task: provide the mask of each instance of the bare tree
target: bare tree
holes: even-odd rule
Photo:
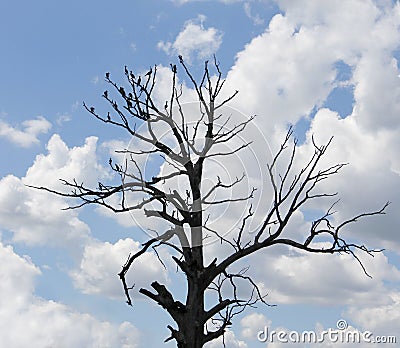
[[[229,183],[224,183],[218,179],[207,193],[202,191],[203,169],[210,157],[228,156],[249,146],[250,142],[241,145],[233,151],[224,152],[216,149],[219,144],[231,142],[253,121],[252,117],[231,126],[228,118],[220,113],[221,108],[236,96],[237,91],[228,97],[221,99],[221,91],[225,81],[215,58],[211,68],[207,61],[200,79],[196,79],[180,56],[179,61],[185,77],[191,84],[196,94],[200,117],[194,123],[190,123],[182,108],[182,87],[178,81],[176,65],[171,65],[171,91],[168,101],[159,103],[154,96],[157,79],[157,66],[143,76],[136,76],[125,67],[125,73],[129,88],[116,84],[106,72],[105,79],[112,91],[105,91],[103,97],[111,106],[112,112],[102,116],[94,107],[84,106],[88,112],[100,121],[123,129],[138,142],[147,145],[146,149],[123,149],[126,159],[125,163],[115,163],[110,159],[110,167],[121,180],[118,184],[99,183],[98,188],[91,188],[75,181],[61,181],[70,191],[62,192],[43,187],[39,188],[61,196],[79,199],[79,203],[67,209],[74,209],[90,204],[97,204],[117,213],[142,210],[147,217],[160,219],[171,227],[143,243],[140,251],[130,255],[119,274],[128,304],[132,305],[131,292],[134,287],[126,282],[126,275],[135,260],[152,248],[157,254],[157,248],[162,247],[168,248],[178,269],[185,275],[187,288],[185,303],[178,301],[167,287],[155,280],[151,285],[152,290],[141,288],[139,292],[157,303],[168,312],[175,323],[175,327],[168,325],[170,336],[164,341],[175,340],[178,347],[198,348],[224,334],[236,315],[259,302],[266,304],[265,296],[252,278],[244,271],[231,271],[234,264],[250,255],[273,245],[285,245],[312,253],[332,254],[337,253],[351,254],[360,264],[363,271],[368,274],[355,251],[359,250],[371,254],[378,251],[345,240],[341,232],[351,224],[364,217],[385,214],[386,203],[380,210],[362,213],[333,226],[331,217],[335,203],[319,218],[313,222],[304,240],[296,240],[284,234],[294,213],[311,201],[318,199],[329,199],[337,194],[317,192],[320,182],[338,173],[345,164],[341,163],[321,169],[321,159],[325,156],[332,139],[327,144],[320,146],[313,141],[314,151],[300,171],[295,170],[296,145],[290,128],[280,147],[267,168],[273,195],[273,205],[262,215],[262,223],[253,234],[244,236],[254,213],[251,206],[238,225],[234,235],[227,237],[217,231],[213,231],[222,243],[232,249],[228,256],[220,260],[216,258],[207,265],[204,260],[204,238],[210,230],[204,211],[204,204],[215,205],[240,201],[251,201],[254,189],[242,197],[231,197],[218,201],[208,201],[209,196],[216,191],[234,187],[244,178],[240,177]],[[160,154],[165,164],[172,168],[168,173],[146,177],[137,159],[142,155]],[[184,193],[166,186],[177,179],[186,182],[188,188]],[[250,295],[246,298],[241,297],[238,290],[240,283],[247,283]],[[172,136],[165,141],[157,136],[156,128],[168,130]],[[209,308],[205,308],[205,296],[209,293],[214,294],[215,303]],[[329,247],[323,247],[315,241],[322,237],[329,242]],[[127,195],[140,197],[133,203],[128,202]],[[277,163],[286,161],[282,171]],[[119,102],[112,98],[113,94],[119,97]],[[120,204],[114,204],[117,196]]]

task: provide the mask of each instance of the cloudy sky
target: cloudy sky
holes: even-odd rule
[[[0,218],[0,334],[2,345],[9,347],[158,347],[168,335],[168,317],[161,309],[134,292],[134,308],[127,307],[117,274],[129,253],[137,250],[146,237],[140,217],[116,216],[93,206],[78,210],[61,210],[71,202],[26,187],[32,185],[60,188],[59,178],[73,179],[92,185],[113,179],[106,161],[131,140],[125,133],[98,123],[83,109],[82,102],[107,110],[101,95],[106,87],[104,75],[107,71],[119,82],[123,80],[123,68],[126,64],[139,75],[157,64],[159,73],[157,93],[161,101],[169,85],[169,63],[177,64],[177,54],[182,54],[195,75],[199,74],[204,61],[216,53],[226,82],[226,92],[240,90],[230,106],[241,117],[257,115],[246,136],[256,140],[248,156],[234,155],[240,165],[230,168],[226,162],[214,162],[207,174],[211,177],[219,170],[230,175],[236,170],[246,171],[249,185],[257,185],[256,206],[260,215],[270,202],[268,183],[264,178],[270,148],[276,150],[289,124],[293,125],[298,142],[299,163],[306,162],[311,148],[311,134],[321,144],[334,136],[327,163],[349,162],[340,174],[320,186],[327,192],[339,192],[341,199],[334,219],[341,220],[364,211],[378,209],[387,201],[391,202],[386,215],[366,220],[346,231],[346,237],[372,248],[385,248],[384,252],[371,257],[359,254],[371,278],[366,277],[357,262],[348,255],[308,255],[285,248],[273,248],[246,260],[257,283],[269,293],[268,302],[277,306],[253,308],[240,316],[225,337],[228,347],[282,347],[288,344],[257,342],[257,332],[267,326],[272,330],[314,330],[318,332],[336,327],[338,319],[344,319],[352,330],[371,331],[375,335],[394,335],[400,331],[400,214],[400,70],[400,3],[388,0],[260,0],[248,1],[232,0],[210,1],[177,0],[127,1],[18,1],[0,3]],[[184,284],[173,268],[168,273],[153,253],[146,253],[130,274],[129,279],[139,288],[156,279],[182,295]],[[333,203],[328,200],[297,213],[289,227],[293,235],[307,229],[313,216]],[[235,226],[238,207],[215,214],[215,225]],[[224,252],[211,243],[207,250],[213,255]],[[193,96],[190,85],[185,85],[186,102]],[[220,341],[211,343],[209,347],[223,347]],[[332,347],[330,341],[313,346]]]

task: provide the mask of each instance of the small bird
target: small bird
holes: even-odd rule
[[[150,70],[144,75],[146,76],[150,76],[152,73],[152,68],[150,68]]]
[[[121,86],[119,89],[120,94],[124,97],[126,96],[126,94],[124,88]]]
[[[174,74],[175,73],[177,72],[177,68],[175,64],[174,65],[170,64],[171,68]]]
[[[109,71],[108,73],[107,71],[105,75],[107,80],[108,78],[109,80],[110,75]]]
[[[168,107],[168,101],[166,101],[164,107],[166,110]]]
[[[104,91],[103,96],[106,98],[108,98],[108,91],[106,91],[108,90]]]
[[[107,114],[107,120],[110,121],[111,119],[109,111]]]
[[[95,112],[95,108],[94,107],[90,107],[90,112],[93,113]]]
[[[112,166],[112,158],[110,157],[109,161],[109,165]]]

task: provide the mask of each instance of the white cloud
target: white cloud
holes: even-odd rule
[[[319,142],[334,134],[335,139],[329,159],[352,163],[336,178],[322,185],[328,191],[338,191],[343,198],[340,209],[349,215],[370,208],[375,209],[388,199],[393,201],[389,216],[369,219],[367,224],[355,225],[353,236],[371,245],[398,246],[399,208],[399,183],[400,163],[398,159],[400,144],[398,133],[399,87],[397,62],[391,56],[399,41],[399,5],[383,11],[371,1],[331,1],[329,5],[316,1],[279,1],[285,13],[274,16],[267,31],[255,39],[238,55],[236,63],[228,75],[227,85],[241,91],[235,104],[247,114],[257,113],[256,125],[266,134],[271,146],[276,147],[280,139],[278,135],[288,122],[295,123],[316,107],[320,107],[337,83],[334,64],[341,60],[352,68],[352,76],[349,82],[354,88],[355,105],[352,114],[344,120],[328,109],[320,109],[312,122],[309,136],[314,132]],[[281,249],[249,260],[258,268],[255,275],[262,286],[271,295],[266,299],[272,303],[305,303],[309,302],[325,304],[339,303],[351,306],[348,315],[366,330],[369,322],[373,328],[382,329],[383,322],[396,321],[399,312],[397,293],[391,290],[387,282],[398,284],[399,270],[391,265],[384,254],[363,260],[369,273],[374,276],[373,281],[366,277],[355,260],[348,257],[311,255],[306,256],[292,251],[287,253]],[[104,273],[114,279],[130,251],[138,249],[136,242],[126,239],[113,244],[92,242],[86,245],[80,267],[73,275],[77,287],[88,293],[99,293],[114,297],[122,292],[117,278],[114,286],[103,278]],[[31,184],[53,182],[55,178],[72,175],[95,183],[101,170],[91,159],[94,153],[86,150],[96,148],[91,138],[83,148],[69,149],[60,139],[54,138],[48,155],[39,157],[27,176]],[[47,232],[39,239],[44,242],[49,235],[46,211],[37,209],[35,202],[47,208],[54,205],[57,210],[63,201],[42,200],[25,192],[24,181],[14,177],[6,177],[0,184],[0,206],[5,207],[1,215],[2,223],[18,233],[17,219],[32,227],[41,220],[40,228]],[[192,59],[197,51],[199,58],[208,49],[206,43],[221,34],[214,28],[205,29],[195,21],[187,22],[175,41],[158,44],[169,54],[185,51]],[[164,275],[160,269],[151,270],[152,277],[147,279],[145,274],[132,272],[132,282],[150,281]],[[266,319],[250,314],[242,324],[244,337],[252,335],[252,323],[257,319]],[[301,161],[311,150],[310,137],[298,150]],[[300,213],[289,232],[296,233],[295,228],[306,228],[303,217]],[[246,346],[229,331],[232,346]],[[192,40],[194,35],[202,36],[204,45],[197,46]],[[244,162],[251,176],[255,171],[245,157]],[[52,215],[58,229],[63,220],[56,214]],[[260,159],[265,148],[261,147],[254,150]],[[233,210],[225,221],[241,215]],[[79,234],[88,234],[87,226],[81,225]],[[79,223],[76,215],[68,215],[69,221]],[[156,265],[158,261],[149,256],[149,264]],[[31,239],[20,232],[24,240]],[[398,332],[398,326],[388,326]],[[163,79],[163,83],[168,86],[169,80]],[[339,213],[338,219],[346,216]],[[367,305],[373,300],[374,306]]]
[[[248,114],[257,113],[256,126],[263,131],[272,147],[276,148],[281,140],[281,130],[289,123],[295,123],[303,116],[322,105],[331,91],[338,85],[335,63],[342,60],[352,68],[353,75],[349,82],[354,86],[355,106],[352,114],[342,121],[335,112],[322,108],[314,117],[307,142],[298,148],[299,162],[305,163],[306,156],[312,152],[310,137],[313,132],[320,144],[333,134],[336,138],[328,157],[331,162],[351,162],[350,166],[330,182],[323,182],[321,188],[329,192],[338,191],[343,200],[339,208],[345,213],[337,214],[337,221],[365,210],[379,209],[386,200],[394,201],[389,211],[398,211],[399,163],[396,155],[399,151],[398,122],[396,124],[398,71],[393,59],[387,59],[392,53],[400,39],[399,30],[398,6],[382,10],[372,2],[348,1],[344,6],[342,2],[334,2],[325,7],[318,2],[311,2],[309,10],[304,11],[301,5],[281,2],[286,14],[277,14],[272,20],[267,31],[255,39],[239,54],[235,65],[228,74],[226,85],[241,91],[234,105]],[[365,259],[366,267],[369,272],[379,266],[373,281],[366,277],[356,261],[347,256],[315,255],[305,256],[294,253],[290,255],[279,255],[274,253],[274,259],[261,257],[251,264],[268,265],[267,270],[259,279],[274,279],[272,290],[270,284],[265,284],[265,288],[270,294],[269,302],[306,302],[354,304],[362,305],[374,298],[384,302],[388,289],[384,284],[390,273],[398,274],[398,270],[390,265],[384,255]],[[349,230],[354,232],[349,238],[356,238],[371,247],[398,245],[397,231],[400,224],[397,215],[391,212],[388,216],[371,218]],[[219,224],[226,227],[231,218],[236,219],[243,211],[232,210],[221,215],[219,210],[216,215],[223,216]],[[295,227],[304,230],[308,227],[300,213],[288,232],[295,233]],[[253,150],[261,160],[266,147],[254,145]],[[325,208],[328,203],[317,202],[311,206],[317,209]],[[246,165],[248,175],[253,175],[255,166]],[[385,111],[383,117],[370,116],[380,114],[374,109]],[[360,14],[355,10],[358,5],[363,18],[358,22]],[[239,161],[232,161],[227,164],[235,166]],[[247,135],[253,140],[254,131]],[[212,245],[210,250],[218,250],[217,246]],[[366,105],[364,111],[360,112],[362,104]],[[337,284],[345,284],[336,291]],[[269,197],[267,188],[263,197]],[[386,102],[379,106],[381,99]],[[394,90],[394,95],[386,92]],[[313,284],[311,292],[308,284]],[[207,175],[212,176],[213,169]]]
[[[46,155],[42,154],[36,156],[34,163],[27,171],[26,177],[24,179],[24,183],[37,186],[41,185],[57,189],[64,188],[59,179],[72,180],[75,178],[78,182],[84,182],[88,185],[95,185],[100,177],[106,177],[107,173],[103,167],[97,162],[98,158],[96,153],[97,147],[97,138],[93,136],[85,139],[85,145],[69,148],[58,134],[54,134],[49,141],[46,147],[48,152]]]
[[[78,219],[76,212],[71,212],[62,211],[67,205],[64,200],[52,196],[46,193],[37,191],[25,186],[23,180],[11,175],[0,179],[0,223],[2,227],[13,232],[13,241],[18,242],[23,242],[29,245],[53,245],[65,246],[70,243],[74,244],[78,240],[84,239],[89,233],[89,227],[84,223]]]
[[[369,245],[393,248],[399,243],[398,235],[396,226],[400,226],[400,217],[394,213],[399,205],[398,192],[400,181],[399,173],[400,163],[395,155],[400,149],[397,137],[398,131],[394,128],[390,131],[385,129],[377,132],[373,129],[369,131],[358,122],[358,117],[354,114],[344,119],[340,119],[337,114],[326,109],[322,109],[318,112],[313,120],[304,145],[299,148],[299,155],[303,163],[312,150],[311,134],[314,134],[319,144],[326,142],[330,136],[334,136],[333,142],[324,165],[335,163],[350,163],[340,173],[323,183],[322,188],[328,192],[338,192],[341,200],[337,206],[338,213],[334,217],[336,222],[349,218],[363,211],[373,211],[381,208],[386,201],[393,202],[388,208],[385,216],[367,218],[363,221],[353,225],[349,228],[355,237],[362,239]],[[319,202],[321,209],[326,209],[329,202],[323,203]]]
[[[365,331],[367,330],[372,332],[376,335],[394,335],[400,332],[400,293],[393,291],[388,294],[388,301],[389,303],[381,305],[374,305],[370,304],[362,307],[350,307],[346,312],[346,317],[348,317],[358,325]]]
[[[60,126],[64,123],[71,121],[72,118],[70,114],[67,113],[60,115],[57,119],[56,121],[59,126]]]
[[[157,46],[158,48],[163,50],[167,55],[182,55],[186,61],[191,62],[194,58],[203,59],[211,57],[215,53],[217,52],[222,42],[222,32],[213,27],[206,29],[204,28],[203,23],[205,16],[200,15],[196,20],[190,20],[185,23],[183,29],[177,36],[174,42],[166,42],[160,41]]]
[[[320,109],[312,122],[308,140],[304,146],[299,147],[299,164],[304,163],[312,151],[311,134],[321,143],[334,134],[335,138],[327,157],[333,162],[347,162],[351,163],[339,175],[322,183],[320,187],[328,192],[339,192],[339,197],[343,198],[338,208],[345,213],[335,215],[337,219],[349,217],[362,211],[379,209],[387,199],[393,202],[386,216],[371,218],[353,228],[356,237],[373,246],[393,247],[398,244],[397,232],[400,221],[395,213],[399,208],[399,174],[400,163],[396,154],[400,151],[398,112],[400,107],[398,69],[393,53],[400,43],[400,4],[379,7],[374,2],[353,0],[348,2],[332,1],[327,5],[317,1],[279,2],[285,13],[274,16],[265,32],[252,40],[238,56],[235,65],[228,74],[226,86],[239,90],[239,94],[232,104],[247,114],[257,114],[255,122],[275,150],[282,139],[280,135],[288,123],[296,124],[300,118],[321,107],[329,94],[338,84],[335,65],[339,60],[350,66],[352,74],[349,83],[354,86],[355,105],[351,115],[342,121],[335,113],[327,109]],[[314,208],[323,209],[330,203],[316,202]],[[264,148],[254,144],[255,151],[260,158]]]
[[[302,115],[308,115],[315,105],[320,105],[330,92],[336,74],[330,64],[332,58],[326,50],[307,29],[295,35],[295,26],[285,17],[279,14],[271,20],[268,30],[263,34],[253,39],[237,56],[237,60],[235,65],[228,74],[227,84],[232,90],[239,89],[239,95],[233,101],[233,105],[247,114],[255,114],[259,116],[256,122],[269,137],[275,128],[288,122],[295,123]]]
[[[311,124],[306,143],[298,148],[299,163],[303,163],[312,150],[311,133],[320,145],[332,135],[336,136],[324,163],[350,162],[338,175],[320,184],[325,192],[338,192],[342,199],[338,206],[335,222],[362,212],[379,209],[387,199],[393,202],[385,216],[373,217],[353,225],[345,232],[345,236],[371,247],[385,247],[398,253],[400,220],[396,212],[400,209],[399,194],[400,181],[398,154],[400,150],[399,133],[399,71],[394,53],[400,44],[400,15],[398,2],[350,1],[332,1],[328,4],[317,1],[277,1],[285,13],[274,16],[265,33],[253,39],[237,57],[235,65],[228,74],[227,86],[240,91],[233,105],[246,112],[259,115],[255,121],[275,149],[281,130],[289,123],[296,124],[300,118],[321,107],[329,94],[338,84],[334,66],[340,60],[352,68],[349,83],[353,86],[355,105],[349,117],[342,119],[333,111],[326,109],[319,110]],[[399,315],[397,291],[400,271],[389,262],[384,254],[361,258],[368,272],[374,276],[372,280],[365,276],[356,261],[348,256],[304,255],[292,251],[286,254],[283,248],[247,260],[257,274],[256,278],[269,295],[267,299],[269,303],[301,303],[342,304],[351,306],[348,315],[365,330],[374,329],[389,335],[399,331],[396,321]],[[310,207],[324,210],[330,203],[319,201]],[[295,226],[300,230],[308,227],[303,222]]]
[[[370,53],[364,56],[357,65],[354,72],[354,79],[356,84],[354,94],[356,105],[353,114],[359,125],[369,131],[375,132],[381,130],[397,130],[400,128],[398,115],[400,111],[400,80],[397,76],[399,72],[396,59],[393,58],[384,51],[379,51]],[[390,32],[390,28],[383,32]]]
[[[262,116],[256,121],[265,128],[272,124],[276,126],[290,122],[294,124],[303,116],[308,115],[315,106],[319,107],[334,87],[336,75],[334,65],[338,60],[348,64],[355,70],[355,79],[351,82],[357,87],[372,91],[364,101],[378,105],[386,111],[394,106],[395,94],[385,92],[387,88],[381,88],[384,82],[392,91],[399,82],[389,54],[397,47],[399,40],[399,32],[397,28],[399,21],[399,5],[380,11],[372,1],[361,1],[355,0],[346,2],[332,1],[329,5],[316,1],[280,1],[279,4],[286,13],[274,15],[265,32],[251,41],[238,55],[235,65],[228,74],[228,85],[233,89],[242,91],[234,102],[235,106],[250,114],[254,113]],[[364,60],[373,62],[374,67],[366,65],[362,79],[356,72],[365,65]],[[379,93],[387,103],[380,103],[381,99],[374,96],[372,90]],[[393,111],[388,115],[380,112],[380,117],[392,119]]]
[[[51,129],[51,123],[41,116],[39,116],[35,119],[27,120],[22,123],[22,130],[17,127],[13,127],[4,121],[0,120],[0,137],[4,137],[13,143],[19,146],[26,148],[39,143],[39,139],[38,138],[39,134],[46,133]]]
[[[89,237],[89,227],[78,218],[78,211],[67,211],[61,210],[76,202],[69,202],[65,199],[46,192],[27,187],[26,185],[42,186],[58,190],[68,190],[58,180],[62,178],[69,180],[76,178],[78,182],[84,182],[89,185],[96,185],[98,179],[107,176],[105,169],[97,164],[96,147],[97,140],[94,136],[87,138],[85,144],[80,147],[69,148],[58,135],[53,135],[47,145],[48,153],[37,156],[32,166],[28,169],[25,177],[18,178],[10,174],[0,180],[0,226],[13,232],[13,240],[32,245],[52,245],[76,247],[77,240],[81,242]]]
[[[257,335],[260,330],[264,329],[264,327],[270,327],[271,325],[271,320],[267,319],[264,315],[260,313],[255,312],[248,315],[241,319],[240,323],[242,327],[242,330],[241,335],[245,338],[254,340],[257,339]]]
[[[387,199],[393,202],[386,216],[372,217],[346,231],[346,237],[365,243],[371,247],[385,246],[398,252],[400,219],[395,212],[399,210],[399,177],[400,163],[397,155],[400,151],[398,114],[400,105],[397,61],[392,56],[400,41],[400,26],[399,4],[380,7],[374,1],[349,1],[333,1],[326,5],[316,1],[279,1],[284,13],[275,16],[264,33],[253,39],[237,57],[235,65],[228,74],[226,85],[241,92],[232,104],[247,114],[257,114],[256,123],[274,148],[280,143],[282,129],[321,107],[333,89],[339,85],[335,65],[340,61],[351,67],[351,77],[347,83],[353,86],[355,105],[349,117],[342,119],[330,109],[320,109],[312,122],[306,143],[298,148],[299,162],[303,163],[312,150],[311,134],[315,134],[318,144],[326,141],[332,134],[336,137],[327,158],[332,162],[351,162],[349,166],[330,181],[321,183],[321,188],[327,192],[338,192],[343,199],[338,207],[341,212],[335,215],[335,222],[361,212],[380,208]],[[392,292],[386,282],[399,283],[399,270],[390,263],[383,253],[372,258],[361,256],[367,271],[373,275],[372,280],[365,276],[357,262],[348,255],[304,255],[281,250],[251,259],[249,263],[257,266],[258,280],[270,280],[262,286],[271,295],[266,299],[272,303],[309,303],[351,305],[355,312],[373,300],[380,309],[368,308],[367,316],[398,308],[388,296]],[[289,233],[295,233],[295,227],[307,229],[303,216],[298,215],[296,223],[289,228]],[[311,208],[325,209],[328,203],[316,202]],[[253,148],[260,157],[265,147]],[[232,215],[225,214],[222,221],[228,222]],[[253,173],[255,167],[247,166],[249,175]],[[397,310],[387,315],[397,319]]]
[[[244,8],[245,13],[249,19],[251,19],[255,25],[263,25],[264,23],[264,21],[261,16],[257,13],[258,14],[253,14],[252,12],[251,5],[249,2],[245,2],[243,6]]]
[[[237,339],[234,332],[228,329],[225,333],[223,337],[221,336],[218,338],[212,341],[207,343],[204,347],[209,348],[223,348],[227,347],[234,348],[248,348],[247,344],[243,341]]]
[[[357,261],[350,255],[332,255],[310,254],[303,252],[290,251],[286,254],[283,249],[275,250],[271,249],[268,255],[256,255],[248,260],[249,264],[259,266],[251,268],[251,272],[255,275],[254,279],[268,295],[267,300],[270,304],[289,303],[306,303],[328,305],[345,305],[362,306],[372,302],[383,305],[390,302],[387,296],[391,289],[385,285],[388,281],[398,285],[400,283],[400,271],[394,266],[390,264],[386,256],[380,252],[373,257],[357,251],[357,255],[363,263],[367,271],[373,278],[367,277]]]
[[[126,295],[124,295],[121,283],[117,275],[121,270],[129,255],[138,252],[141,248],[139,243],[129,239],[120,240],[114,244],[94,241],[86,245],[80,265],[79,269],[72,271],[71,275],[76,287],[80,289],[83,293],[94,294],[99,294],[113,298],[120,298]],[[167,275],[166,271],[158,260],[155,254],[150,252],[144,252],[133,264],[127,275],[127,281],[128,287],[135,283],[135,292],[142,287],[148,288],[151,283],[155,280],[166,283],[167,279]]]
[[[52,301],[48,301],[38,297],[34,293],[34,279],[41,274],[40,270],[27,259],[15,254],[12,247],[0,244],[0,261],[2,265],[0,269],[0,278],[2,285],[0,289],[0,335],[2,339],[2,345],[9,347],[21,348],[26,347],[38,348],[47,347],[57,347],[61,348],[74,347],[84,348],[89,347],[95,348],[100,347],[138,347],[139,335],[138,330],[131,324],[124,322],[119,325],[99,321],[91,315],[78,312],[62,304]]]

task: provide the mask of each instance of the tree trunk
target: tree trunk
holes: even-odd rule
[[[203,322],[204,312],[204,288],[200,278],[201,272],[193,272],[193,278],[188,278],[188,292],[186,304],[187,313],[185,321],[180,329],[184,337],[185,343],[181,346],[177,346],[184,348],[199,348],[203,347],[204,341],[204,326]],[[202,250],[196,250],[197,253],[202,253]],[[203,249],[199,247],[195,249]]]

